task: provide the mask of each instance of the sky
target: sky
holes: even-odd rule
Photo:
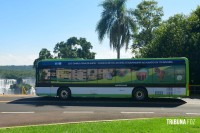
[[[80,38],[78,37],[83,37],[87,39],[93,46],[92,51],[96,53],[96,59],[111,58],[117,58],[116,51],[111,50],[109,46],[109,42],[107,38],[101,43],[99,42],[97,33],[95,30],[98,21],[100,20],[102,9],[99,5],[103,0],[0,0],[0,65],[32,65],[34,60],[39,57],[39,53],[42,48],[46,48],[52,52],[52,54],[56,43],[63,41],[65,41],[69,38],[74,36]],[[157,0],[158,6],[162,6],[164,13],[163,20],[167,20],[171,16],[178,13],[182,13],[188,15],[197,8],[200,4],[200,0]],[[143,0],[127,0],[126,5],[128,9],[130,8],[134,9]],[[132,56],[130,49],[126,51],[123,48],[121,51],[121,58],[131,58]]]

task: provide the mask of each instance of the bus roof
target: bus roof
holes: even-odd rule
[[[169,58],[130,58],[116,59],[90,59],[76,58],[70,58],[56,59],[44,59],[38,62],[49,61],[101,61],[104,60],[102,61],[108,60],[106,61],[115,60],[167,60],[165,59],[170,60],[178,60],[182,59],[185,60],[189,60],[185,57],[173,57]]]
[[[189,61],[184,57],[179,57],[177,58],[142,58],[124,59],[50,59],[39,61],[37,67],[51,67],[63,67],[61,66],[68,67],[79,67],[86,68],[91,67],[91,68],[98,65],[99,67],[104,66],[105,68],[105,64],[107,66],[114,67],[112,66],[129,67],[135,65],[154,65],[152,66],[159,65],[165,65],[180,64],[184,64]]]

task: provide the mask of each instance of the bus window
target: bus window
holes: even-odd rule
[[[85,69],[72,69],[72,78],[71,76],[72,80],[72,83],[85,83],[87,78],[87,70]]]
[[[87,83],[90,83],[88,84],[93,83],[97,83],[97,69],[87,69]]]
[[[132,80],[131,73],[131,69],[123,68],[119,69],[116,69],[115,74],[116,72],[116,83],[130,83]]]
[[[185,75],[185,66],[175,66],[175,83],[185,83],[186,79],[184,78],[186,78]]]
[[[173,85],[174,81],[174,66],[165,66],[161,67],[154,67],[153,70],[153,83],[172,83]]]
[[[114,85],[115,81],[115,69],[114,68],[112,69],[98,69],[98,75],[97,76],[98,80],[98,84],[99,84],[103,83],[102,84],[106,83],[104,84],[109,83],[113,83]]]
[[[58,82],[71,82],[71,69],[58,68],[56,71],[56,77]],[[53,72],[52,75],[54,75]]]
[[[50,81],[50,69],[40,69],[39,72],[39,81],[40,83],[48,81]]]
[[[152,68],[140,67],[142,68],[136,69],[132,69],[132,82],[135,83],[148,83],[152,82]]]

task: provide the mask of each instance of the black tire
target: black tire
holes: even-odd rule
[[[58,95],[60,99],[65,100],[69,99],[70,97],[71,99],[71,93],[70,89],[66,88],[60,88],[58,91]]]
[[[137,87],[139,88],[135,88],[133,91],[132,95],[134,99],[134,100],[139,101],[143,101],[147,99],[148,98],[148,94],[146,89],[142,87]]]

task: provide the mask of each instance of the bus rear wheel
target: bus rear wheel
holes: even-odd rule
[[[139,101],[143,101],[147,99],[148,98],[148,94],[146,89],[142,87],[138,87],[140,88],[135,88],[133,91],[132,95],[133,95],[134,100]]]
[[[58,92],[58,95],[60,99],[65,100],[70,98],[71,97],[71,93],[70,89],[66,88],[60,88]]]

